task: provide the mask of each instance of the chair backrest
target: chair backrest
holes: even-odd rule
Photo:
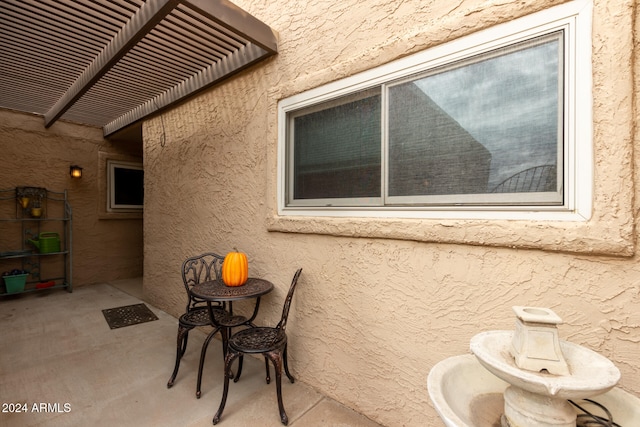
[[[289,311],[293,296],[297,283],[299,277],[302,271],[302,268],[299,268],[294,275],[286,298],[284,304],[281,319],[276,328],[280,329],[284,332],[286,329],[286,325],[288,317]]]
[[[205,253],[187,258],[182,265],[182,274],[183,282],[188,295],[191,287],[202,282],[218,279],[221,277],[222,264],[224,260],[223,256],[213,253]]]
[[[532,167],[519,172],[508,178],[491,190],[492,193],[528,192],[544,192],[555,191],[557,186],[556,179],[556,165],[542,165],[540,166]]]

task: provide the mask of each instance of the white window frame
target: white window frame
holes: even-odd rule
[[[332,83],[324,85],[282,100],[278,103],[278,157],[277,182],[278,214],[284,216],[377,217],[470,219],[522,219],[576,221],[586,221],[591,217],[593,188],[591,26],[592,0],[575,0],[528,16],[499,25]],[[416,206],[398,207],[380,206],[342,207],[287,206],[287,169],[293,165],[287,165],[287,127],[288,113],[342,96],[393,81],[531,38],[546,34],[563,29],[565,54],[564,77],[565,84],[564,93],[564,174],[563,179],[565,200],[563,206]]]
[[[107,160],[107,181],[108,183],[107,212],[135,212],[142,211],[144,205],[116,204],[115,180],[115,169],[117,168],[139,170],[143,170],[143,164],[141,163],[113,160]]]

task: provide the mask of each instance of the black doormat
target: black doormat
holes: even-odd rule
[[[156,320],[158,320],[157,316],[143,303],[102,310],[105,318],[111,329],[115,329]]]

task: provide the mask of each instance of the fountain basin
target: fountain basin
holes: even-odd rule
[[[449,357],[436,364],[429,373],[427,381],[427,387],[429,395],[439,416],[447,427],[495,427],[500,426],[500,418],[504,410],[504,401],[503,394],[509,384],[491,373],[471,354]],[[600,395],[589,398],[609,408],[615,422],[623,426],[640,426],[640,399],[624,391],[617,386]],[[589,410],[599,415],[605,415],[592,406],[588,406]]]
[[[510,353],[513,336],[513,331],[489,331],[480,333],[472,338],[470,344],[471,350],[486,369],[503,380],[521,389],[532,393],[566,399],[580,399],[601,394],[614,387],[620,379],[620,371],[609,359],[589,349],[563,340],[559,341],[560,347],[569,366],[570,375],[556,375],[519,369]]]

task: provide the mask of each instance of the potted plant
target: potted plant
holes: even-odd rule
[[[8,293],[16,293],[21,292],[25,289],[26,279],[29,273],[25,270],[13,269],[14,270],[2,272],[2,276],[5,283],[6,291]]]

